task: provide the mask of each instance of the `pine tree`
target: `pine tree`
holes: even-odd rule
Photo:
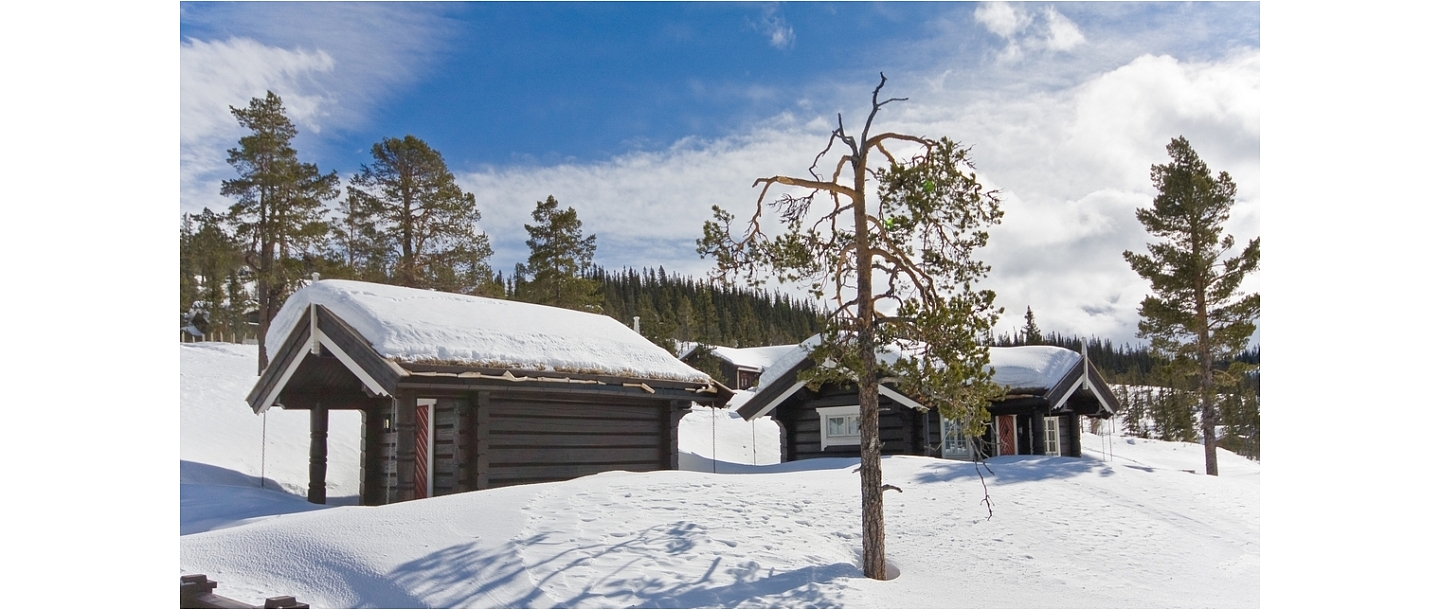
[[[1221,234],[1234,201],[1235,185],[1226,171],[1215,177],[1183,137],[1177,137],[1166,147],[1172,163],[1151,166],[1151,180],[1158,192],[1151,207],[1137,210],[1136,217],[1150,234],[1161,240],[1147,245],[1148,255],[1125,251],[1124,256],[1134,270],[1151,284],[1152,293],[1143,300],[1140,309],[1141,320],[1138,336],[1148,338],[1155,352],[1172,359],[1197,376],[1206,473],[1217,476],[1216,445],[1215,364],[1242,352],[1255,329],[1260,303],[1259,295],[1238,292],[1243,277],[1259,268],[1260,238],[1252,239],[1239,255],[1221,259],[1234,245],[1233,236]]]
[[[890,132],[871,135],[872,122],[882,107],[899,99],[878,100],[885,77],[872,93],[871,110],[858,137],[846,130],[841,117],[826,147],[811,165],[809,177],[778,176],[757,179],[754,184],[765,186],[738,239],[731,232],[734,216],[716,207],[697,245],[701,255],[714,258],[719,279],[743,275],[756,287],[772,277],[783,282],[805,282],[815,297],[834,299],[835,311],[811,356],[818,362],[834,361],[838,366],[809,368],[807,382],[849,382],[859,385],[861,466],[862,569],[867,578],[886,579],[878,392],[882,373],[876,350],[898,341],[913,341],[919,353],[896,362],[895,372],[912,396],[928,396],[948,419],[978,424],[990,399],[999,393],[986,366],[989,354],[982,340],[998,317],[993,293],[971,288],[990,269],[973,255],[989,238],[984,228],[1001,220],[998,196],[981,188],[966,149],[945,138],[937,140]],[[759,219],[766,211],[766,194],[776,185],[800,188],[808,195],[781,194],[768,208],[780,218],[783,231],[772,236],[761,231]],[[820,161],[836,149],[841,151],[831,168],[816,172]],[[904,147],[918,150],[910,158],[896,158],[889,149]],[[878,187],[872,201],[867,181],[873,177]],[[876,305],[894,305],[893,315],[884,315]]]
[[[236,306],[243,307],[244,301],[232,304],[231,281],[243,264],[239,243],[226,231],[224,218],[207,208],[192,217],[195,229],[187,243],[188,257],[192,262],[198,289],[195,300],[206,313],[211,328],[218,332],[235,332],[231,309]]]
[[[523,268],[517,266],[517,277],[522,273],[526,276],[525,289],[518,294],[518,298],[524,301],[579,310],[600,310],[599,283],[587,277],[593,265],[592,261],[596,246],[594,234],[585,236],[582,231],[582,223],[572,206],[560,211],[557,199],[550,195],[546,200],[537,203],[531,218],[537,223],[524,225],[530,237],[526,242],[531,254]]]
[[[372,147],[373,164],[365,165],[351,180],[347,192],[354,198],[353,209],[347,209],[343,222],[357,227],[362,235],[372,231],[383,242],[388,281],[402,286],[433,289],[457,293],[499,296],[500,288],[494,284],[494,274],[489,265],[492,250],[487,236],[477,229],[481,216],[476,208],[474,196],[459,187],[440,154],[418,138],[408,135],[403,138],[386,138]]]
[[[199,284],[197,280],[198,273],[194,254],[191,245],[195,234],[194,219],[190,214],[183,214],[181,219],[179,249],[179,312],[182,317],[188,314],[199,297]]]
[[[383,283],[388,280],[386,273],[392,265],[384,238],[366,212],[366,200],[356,192],[347,190],[347,196],[340,201],[339,214],[330,224],[331,245],[329,254],[342,270],[330,273],[325,276]]]
[[[1041,345],[1044,341],[1041,331],[1036,322],[1033,312],[1028,305],[1025,316],[1025,325],[1023,329],[1023,341],[1024,345]]]
[[[324,220],[324,202],[338,195],[336,173],[322,174],[314,164],[300,162],[291,142],[297,130],[286,115],[280,97],[267,91],[266,98],[253,98],[246,109],[231,107],[232,113],[249,134],[240,138],[238,148],[229,149],[227,161],[239,174],[239,178],[222,181],[222,194],[237,199],[229,211],[229,221],[234,224],[236,237],[244,244],[244,260],[253,272],[259,316],[259,368],[262,372],[269,362],[264,339],[270,323],[288,295],[304,277],[304,255],[319,248],[328,228]]]

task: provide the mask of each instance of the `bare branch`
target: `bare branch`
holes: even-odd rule
[[[808,188],[846,195],[852,199],[856,197],[855,191],[851,188],[837,184],[797,178],[786,176],[776,176],[769,178],[757,178],[751,187],[765,182],[767,191],[770,184],[777,183]],[[762,200],[765,191],[762,189]]]
[[[927,151],[934,146],[935,142],[927,138],[891,132],[886,132],[867,139],[866,144],[867,147],[879,146],[884,140],[897,140],[908,141],[920,144],[926,147]]]

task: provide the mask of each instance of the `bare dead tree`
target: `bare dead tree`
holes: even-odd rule
[[[883,74],[872,93],[870,110],[858,137],[848,132],[840,115],[824,149],[812,160],[807,177],[776,175],[757,179],[752,186],[763,186],[752,214],[736,236],[733,215],[717,207],[698,244],[701,255],[715,259],[714,278],[726,281],[742,276],[758,287],[772,276],[782,282],[806,282],[813,297],[834,303],[824,331],[810,355],[820,365],[804,373],[809,383],[841,382],[859,385],[863,567],[866,577],[883,580],[886,576],[878,391],[883,377],[893,380],[950,420],[984,422],[984,408],[1000,389],[989,381],[988,354],[983,338],[1001,313],[993,307],[994,293],[974,286],[990,269],[972,254],[989,240],[985,228],[1001,220],[998,192],[981,187],[966,149],[946,138],[935,139],[893,132],[870,133],[880,109],[907,98],[880,98],[886,79]],[[761,221],[766,213],[777,216],[784,230],[767,235]],[[831,172],[822,176],[817,168],[838,155]],[[767,196],[776,185],[785,192],[767,203]]]

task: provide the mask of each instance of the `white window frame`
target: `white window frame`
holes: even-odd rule
[[[860,405],[847,405],[849,406],[821,407],[816,409],[820,419],[821,449],[823,451],[830,446],[860,446],[859,421]],[[856,433],[852,435],[837,436],[833,437],[829,434],[829,420],[833,417],[856,418]]]
[[[1044,454],[1047,456],[1061,456],[1059,425],[1059,416],[1046,416],[1044,419]]]
[[[971,440],[963,432],[963,426],[960,421],[941,416],[942,458],[946,459],[973,460],[974,455]],[[952,444],[952,439],[958,446]]]

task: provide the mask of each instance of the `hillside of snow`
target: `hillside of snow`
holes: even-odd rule
[[[887,552],[898,578],[884,582],[865,579],[861,572],[857,459],[827,459],[778,464],[778,429],[767,419],[746,423],[730,410],[699,409],[681,421],[682,472],[610,472],[564,482],[486,490],[380,507],[355,507],[359,422],[332,421],[328,487],[336,505],[321,507],[303,502],[307,474],[308,417],[272,409],[265,418],[252,414],[242,400],[254,380],[255,346],[180,345],[181,518],[179,573],[204,573],[221,584],[216,593],[252,603],[285,593],[317,607],[629,607],[802,606],[825,607],[1069,607],[1258,606],[1260,602],[1260,465],[1221,450],[1220,478],[1189,473],[1204,468],[1199,445],[1086,434],[1084,458],[1022,456],[991,459],[986,466],[927,458],[893,457],[884,459],[885,480],[904,491],[886,494]],[[266,488],[259,487],[263,431]],[[988,485],[993,517],[982,502]]]

